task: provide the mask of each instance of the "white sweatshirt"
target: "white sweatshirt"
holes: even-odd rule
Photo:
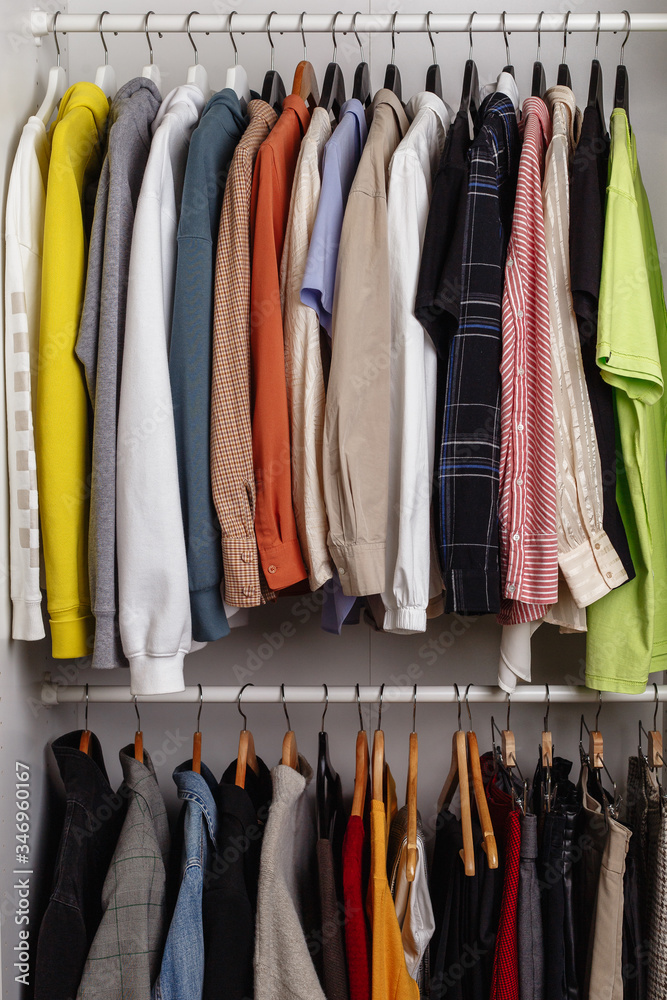
[[[49,159],[49,141],[43,121],[32,116],[24,127],[12,169],[7,198],[5,240],[5,361],[10,528],[10,588],[13,610],[12,639],[35,640],[43,638],[45,633],[41,610],[39,513],[33,416],[36,386],[41,297],[42,252],[46,189]]]
[[[204,107],[205,97],[195,85],[183,85],[173,90],[164,100],[153,124],[154,134],[135,216],[129,272],[127,306],[118,427],[117,464],[117,533],[120,632],[124,651],[130,663],[131,693],[147,695],[184,690],[183,661],[191,646],[191,621],[188,576],[179,487],[174,426],[168,360],[176,261],[177,231],[184,174],[191,135]]]

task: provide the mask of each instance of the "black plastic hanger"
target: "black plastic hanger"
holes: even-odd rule
[[[261,99],[271,106],[279,113],[282,111],[282,105],[286,95],[286,88],[280,75],[274,68],[274,46],[270,31],[271,20],[276,11],[272,11],[268,16],[267,27],[267,34],[271,48],[271,57],[270,70],[266,73],[261,94]]]
[[[338,796],[339,778],[331,762],[329,752],[328,735],[324,730],[324,721],[328,706],[329,697],[327,684],[323,684],[325,695],[325,706],[322,718],[318,744],[318,757],[316,781],[316,795],[318,835],[320,839],[332,839],[336,815]]]
[[[506,64],[503,69],[503,72],[509,73],[513,77],[515,77],[515,69],[511,62],[511,57],[508,37],[509,33],[506,29],[506,11],[502,11],[502,28],[506,51]]]
[[[316,74],[312,63],[307,60],[307,47],[303,25],[304,11],[300,17],[300,30],[302,37],[304,53],[303,58],[297,65],[293,79],[292,94],[297,94],[302,98],[312,112],[319,103],[319,91]]]
[[[594,57],[592,61],[587,104],[588,108],[595,108],[598,112],[603,129],[606,127],[603,102],[603,80],[601,64],[598,59],[598,50],[601,12],[597,11],[597,30]]]
[[[628,10],[622,11],[626,15],[627,23],[627,29],[625,38],[621,46],[620,59],[617,69],[614,96],[614,108],[620,108],[624,110],[629,120],[629,80],[627,70],[624,64],[624,49],[630,35],[631,29],[631,18]]]
[[[392,42],[391,57],[391,61],[387,66],[383,85],[385,89],[390,89],[395,93],[399,100],[402,100],[402,86],[400,72],[395,62],[395,21],[398,13],[395,11],[392,16],[391,35]]]
[[[557,85],[562,86],[566,86],[571,89],[572,85],[571,76],[567,60],[567,32],[570,13],[569,9],[565,16],[565,21],[563,37],[563,50],[561,63],[558,68],[557,81]]]
[[[468,28],[469,38],[469,55],[465,65],[460,106],[459,110],[470,115],[473,120],[476,116],[479,105],[479,79],[476,64],[473,59],[473,41],[472,26],[474,17],[477,12],[473,11],[470,16]]]
[[[432,65],[428,67],[426,78],[425,90],[435,94],[442,99],[442,87],[440,67],[438,63],[436,50],[431,31],[430,23],[431,11],[427,12],[427,30],[432,49]]]
[[[541,59],[541,24],[544,11],[541,11],[538,20],[537,34],[538,36],[538,43],[536,59],[533,66],[533,71],[531,89],[531,96],[543,98],[547,88],[545,71]]]
[[[355,71],[352,97],[360,101],[365,107],[369,107],[372,102],[372,92],[369,65],[365,60],[363,47],[356,28],[356,21],[359,11],[354,13],[353,24],[353,31],[360,49],[360,55],[361,59]]]
[[[332,113],[337,121],[340,116],[340,112],[345,100],[345,87],[343,74],[340,66],[337,62],[337,44],[335,31],[336,19],[343,12],[338,10],[334,16],[332,27],[333,50],[332,61],[328,64],[325,74],[319,106]]]

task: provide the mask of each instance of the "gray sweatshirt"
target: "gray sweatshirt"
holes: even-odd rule
[[[93,448],[90,490],[89,561],[91,602],[96,624],[92,666],[106,668],[127,664],[120,645],[117,611],[116,526],[116,435],[129,263],[134,216],[151,142],[151,125],[160,106],[161,96],[151,80],[136,77],[118,91],[110,107],[108,146],[98,187],[90,245],[84,304],[75,352],[84,366],[93,412]]]

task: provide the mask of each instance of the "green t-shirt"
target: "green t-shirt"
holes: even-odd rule
[[[598,323],[597,360],[605,380],[613,387],[619,457],[617,500],[627,535],[636,577],[589,607],[586,676],[588,687],[625,693],[643,692],[650,672],[667,669],[667,395],[663,394],[664,375],[667,371],[667,321],[659,256],[649,206],[637,160],[635,139],[623,109],[615,109],[611,121],[611,148]]]

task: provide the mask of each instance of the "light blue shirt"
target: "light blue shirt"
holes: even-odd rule
[[[315,310],[323,327],[331,338],[333,303],[338,253],[344,213],[349,192],[363,149],[367,135],[365,109],[359,100],[353,98],[345,102],[342,108],[339,123],[325,147],[323,155],[321,191],[301,289],[301,302]]]

